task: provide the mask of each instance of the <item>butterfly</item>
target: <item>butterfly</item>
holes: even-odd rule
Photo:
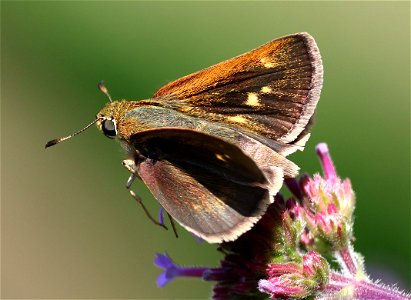
[[[81,130],[69,136],[47,142],[46,147],[52,146],[85,130],[95,123],[106,136],[118,140],[127,155],[122,164],[132,173],[126,185],[132,195],[142,205],[141,199],[130,189],[135,178],[141,179],[168,214],[187,230],[211,243],[218,243],[234,240],[249,229],[261,218],[281,187],[285,177],[296,177],[299,167],[285,157],[298,150],[302,150],[310,135],[309,131],[320,94],[323,80],[323,69],[319,50],[313,37],[306,33],[297,33],[274,40],[251,51],[174,81],[160,88],[151,99],[135,101],[119,100],[113,101],[104,85],[98,85],[111,101],[97,115],[94,121]],[[155,222],[143,206],[150,218]]]

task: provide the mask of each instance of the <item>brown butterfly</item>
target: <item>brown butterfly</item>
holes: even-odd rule
[[[319,98],[322,85],[323,68],[318,48],[313,38],[308,33],[298,33],[274,40],[256,49],[165,85],[151,99],[136,101],[112,100],[105,87],[100,84],[100,88],[111,100],[97,115],[93,122],[75,134],[48,142],[45,147],[54,145],[83,131],[95,123],[106,136],[117,139],[125,150],[126,158],[122,163],[131,173],[127,186],[129,189],[135,178],[141,178],[164,209],[186,229],[211,243],[235,240],[238,236],[250,229],[262,216],[282,185],[284,177],[296,177],[299,167],[285,157],[297,150],[302,150],[309,136],[308,130]],[[141,199],[130,190],[131,194],[142,204]]]

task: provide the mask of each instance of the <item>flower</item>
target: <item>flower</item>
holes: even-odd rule
[[[313,238],[317,240],[317,244],[326,244],[330,245],[330,250],[337,251],[347,247],[353,236],[353,213],[355,205],[355,199],[351,184],[349,179],[342,180],[338,177],[326,144],[322,143],[317,146],[316,151],[320,158],[324,174],[324,178],[317,174],[311,178],[307,176],[303,177],[300,181],[300,185],[303,195],[303,206],[306,207],[304,216],[307,228]]]
[[[355,199],[349,179],[342,180],[338,177],[326,144],[319,144],[316,149],[324,172],[324,178],[317,174],[312,177],[305,175],[298,180],[287,178],[284,183],[294,195],[286,200],[279,192],[275,197],[274,203],[269,206],[266,213],[254,227],[234,241],[220,244],[218,249],[225,255],[219,266],[214,268],[196,267],[182,267],[175,264],[167,254],[158,254],[154,263],[165,271],[157,277],[157,285],[162,287],[175,278],[184,276],[197,277],[216,282],[213,289],[213,300],[227,300],[264,299],[268,297],[278,299],[382,299],[403,300],[410,296],[396,289],[374,283],[366,277],[362,257],[354,251],[352,246],[353,228],[353,215]],[[339,266],[339,270],[332,270],[326,258],[334,258]]]
[[[287,298],[291,297],[296,298],[304,298],[314,293],[318,290],[324,288],[328,282],[329,268],[327,261],[315,251],[309,251],[305,256],[304,254],[302,264],[294,263],[296,262],[279,264],[273,263],[268,264],[267,271],[268,279],[263,279],[259,281],[258,286],[260,291],[267,293],[273,298]]]
[[[160,268],[164,269],[164,272],[160,274],[157,278],[157,287],[163,287],[172,280],[177,277],[202,277],[203,273],[209,268],[199,267],[184,267],[176,265],[167,254],[160,254],[158,252],[154,261],[154,264]]]

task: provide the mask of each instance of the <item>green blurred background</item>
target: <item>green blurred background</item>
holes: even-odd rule
[[[177,280],[161,290],[156,287],[155,280],[160,271],[152,263],[155,252],[167,251],[180,264],[215,266],[220,258],[215,246],[198,243],[180,228],[181,238],[175,239],[172,234],[152,225],[124,188],[128,173],[121,165],[122,152],[118,144],[104,137],[94,128],[67,142],[45,151],[44,145],[47,140],[73,132],[91,121],[107,99],[95,87],[103,78],[113,98],[146,99],[165,83],[254,48],[277,37],[306,30],[315,37],[322,53],[325,72],[324,87],[312,136],[305,151],[290,156],[304,171],[312,173],[321,170],[313,149],[318,142],[327,141],[340,176],[351,178],[357,197],[355,232],[355,248],[366,257],[366,265],[374,277],[410,288],[410,117],[409,2],[66,2],[7,2],[1,1],[1,111],[2,289],[1,298],[209,298],[211,284],[196,280]],[[139,183],[135,188],[155,213],[158,206],[143,186]]]

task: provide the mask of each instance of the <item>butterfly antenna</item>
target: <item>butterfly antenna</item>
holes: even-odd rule
[[[98,84],[98,87],[100,90],[102,92],[107,96],[110,102],[114,102],[113,101],[109,93],[108,94],[108,90],[104,84],[104,81],[100,81]]]
[[[76,132],[65,137],[58,138],[47,142],[45,146],[45,148],[47,148],[57,144],[73,137],[81,133],[97,122],[101,118],[98,118],[94,120],[89,124],[82,129]]]

